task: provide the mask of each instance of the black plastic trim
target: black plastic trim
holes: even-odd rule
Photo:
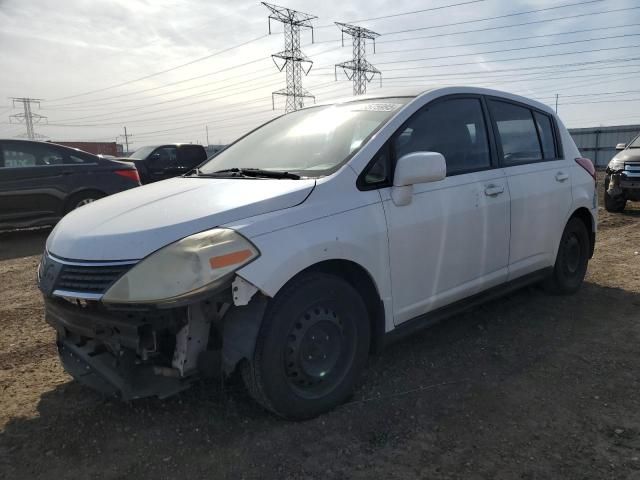
[[[395,342],[428,327],[435,325],[441,321],[479,305],[503,296],[509,293],[545,279],[553,272],[553,267],[548,267],[507,282],[487,290],[424,314],[402,323],[393,330],[385,334],[383,342],[385,346]]]

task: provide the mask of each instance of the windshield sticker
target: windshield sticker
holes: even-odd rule
[[[352,111],[372,111],[387,112],[391,112],[396,110],[402,106],[401,104],[393,103],[369,103],[367,104],[359,105],[352,109]]]

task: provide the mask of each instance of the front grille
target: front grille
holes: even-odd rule
[[[63,265],[55,283],[55,290],[59,290],[100,294],[105,293],[108,288],[134,265],[128,264],[123,265],[97,266],[85,265]]]

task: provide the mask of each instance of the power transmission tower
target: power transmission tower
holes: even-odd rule
[[[286,96],[286,103],[285,112],[296,111],[304,106],[304,98],[316,98],[302,87],[302,72],[307,75],[312,68],[313,62],[303,54],[300,48],[300,28],[311,28],[313,44],[313,27],[310,21],[318,17],[287,8],[262,2],[264,6],[270,10],[269,21],[269,34],[271,34],[271,19],[284,24],[285,48],[282,52],[272,55],[273,60],[279,71],[286,70],[286,88],[272,92],[272,105],[275,110],[275,95]],[[302,67],[307,64],[307,68]]]
[[[353,95],[360,95],[366,93],[367,83],[371,81],[376,74],[380,75],[380,82],[382,82],[381,72],[366,60],[366,40],[369,39],[373,41],[374,49],[375,54],[375,40],[380,34],[365,28],[338,22],[334,22],[342,31],[342,44],[344,47],[344,34],[351,35],[353,42],[353,60],[341,63],[335,65],[335,76],[337,81],[337,68],[342,68],[348,79],[353,81]]]
[[[46,119],[48,117],[33,113],[32,108],[31,109],[32,104],[37,104],[39,108],[41,99],[37,99],[24,97],[11,97],[14,108],[16,104],[23,103],[24,113],[16,114],[9,116],[10,123],[24,123],[27,129],[26,135],[28,139],[33,140],[37,138],[46,138],[42,135],[37,134],[34,130],[34,124]],[[15,122],[11,121],[15,119]]]

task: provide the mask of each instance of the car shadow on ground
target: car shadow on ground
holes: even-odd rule
[[[50,227],[44,228],[22,230],[0,231],[0,260],[6,260],[41,254],[43,252],[46,240],[51,231]]]
[[[166,400],[148,399],[128,403],[106,399],[71,381],[43,393],[36,418],[10,420],[0,437],[0,467],[11,478],[159,478],[172,472],[212,478],[482,478],[603,478],[609,475],[615,463],[617,479],[627,470],[624,463],[617,464],[617,454],[628,456],[630,445],[640,449],[636,374],[640,365],[637,353],[639,294],[587,283],[576,297],[550,296],[533,286],[457,316],[389,347],[384,353],[372,357],[362,383],[349,403],[315,419],[299,423],[283,421],[265,412],[252,402],[237,381],[222,388],[214,382],[201,384],[182,394]],[[616,437],[618,429],[630,438]],[[629,425],[618,424],[625,418]]]

